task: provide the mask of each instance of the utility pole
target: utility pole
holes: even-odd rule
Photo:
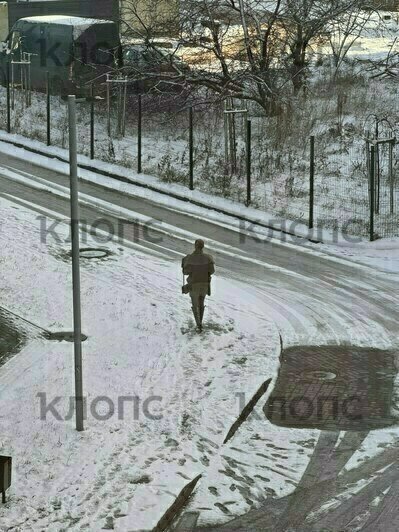
[[[83,399],[82,366],[81,309],[80,292],[79,229],[78,177],[77,166],[77,138],[76,115],[76,97],[69,95],[68,100],[69,126],[69,151],[70,173],[70,193],[71,215],[72,262],[73,300],[74,342],[75,395],[75,403],[76,431],[84,431],[83,420]]]

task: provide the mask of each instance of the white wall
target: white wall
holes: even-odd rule
[[[4,41],[6,38],[9,32],[8,21],[8,3],[6,2],[0,2],[0,41]]]

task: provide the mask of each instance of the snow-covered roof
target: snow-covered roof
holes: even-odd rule
[[[19,19],[21,20],[33,23],[56,23],[62,25],[70,25],[75,27],[84,26],[89,26],[95,24],[99,24],[112,23],[112,20],[106,20],[90,18],[86,18],[74,16],[60,15],[45,15],[43,16],[34,16],[26,17]]]

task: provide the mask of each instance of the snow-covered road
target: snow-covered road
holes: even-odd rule
[[[29,339],[22,351],[0,370],[2,412],[0,452],[15,457],[15,474],[11,499],[0,512],[2,530],[96,530],[113,523],[115,530],[138,530],[152,527],[170,502],[170,497],[198,473],[204,474],[190,508],[201,512],[201,524],[224,522],[271,497],[287,495],[298,485],[318,439],[319,431],[275,427],[264,418],[260,405],[232,440],[223,447],[222,442],[240,410],[239,396],[248,401],[266,379],[276,377],[279,361],[279,333],[286,345],[352,344],[390,349],[398,347],[398,275],[323,254],[309,247],[280,242],[278,235],[260,240],[233,220],[209,215],[206,210],[187,213],[183,204],[159,202],[156,194],[105,180],[81,182],[81,214],[85,247],[105,247],[112,253],[103,260],[82,260],[83,323],[88,339],[83,345],[85,390],[90,404],[99,396],[108,398],[117,406],[119,397],[140,397],[141,405],[128,408],[130,419],[118,412],[103,422],[89,415],[86,432],[75,434],[72,421],[40,420],[38,393],[46,393],[48,398],[60,395],[59,410],[66,413],[72,389],[72,345],[46,342],[35,328],[16,320]],[[27,161],[1,154],[0,173],[1,306],[47,330],[71,329],[71,303],[68,225],[62,222],[50,230],[55,219],[68,220],[68,178],[64,173],[36,166]],[[204,336],[192,334],[188,300],[180,294],[180,261],[198,235],[204,238],[218,266],[212,296],[208,303]],[[370,433],[358,454],[358,461],[397,440],[398,430],[388,429]],[[115,233],[112,241],[103,242],[109,232]],[[92,228],[102,229],[97,235],[89,234]]]

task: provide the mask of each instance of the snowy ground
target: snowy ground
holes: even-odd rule
[[[80,434],[74,431],[73,421],[56,421],[49,413],[46,420],[40,420],[38,393],[46,393],[48,397],[63,396],[57,408],[64,416],[68,410],[68,398],[73,393],[72,346],[67,343],[51,343],[39,337],[35,328],[28,328],[29,341],[18,356],[11,360],[1,371],[2,429],[0,452],[14,457],[14,480],[10,500],[1,510],[1,530],[76,530],[89,526],[93,531],[105,525],[107,516],[130,513],[135,516],[135,528],[154,526],[169,502],[171,490],[175,494],[197,473],[206,473],[205,485],[218,484],[220,503],[227,500],[217,473],[223,462],[220,445],[239,412],[237,393],[245,393],[248,400],[267,377],[275,373],[278,354],[278,336],[266,310],[237,283],[228,282],[219,276],[214,295],[207,310],[207,325],[203,336],[193,335],[188,299],[180,294],[179,267],[159,258],[145,256],[136,249],[113,247],[109,260],[82,262],[83,329],[89,338],[84,344],[84,383],[89,405],[98,396],[107,396],[117,405],[119,396],[138,396],[143,401],[153,396],[160,396],[147,408],[163,416],[161,420],[151,420],[143,414],[143,408],[136,417],[131,403],[126,403],[126,419],[118,420],[118,411],[107,421],[96,420],[89,414],[86,431]],[[54,244],[41,245],[36,215],[1,198],[2,222],[0,238],[2,272],[1,287],[3,306],[46,329],[61,330],[72,328],[70,263],[64,256],[65,249]],[[238,489],[229,495],[230,511],[239,512],[245,505],[243,493]],[[277,492],[289,489],[288,478],[274,487]],[[266,489],[270,480],[258,479],[259,494]],[[207,511],[213,517],[219,517],[220,510],[214,506]],[[304,457],[297,458],[293,448],[292,459],[303,467]],[[246,470],[249,476],[254,465],[251,460]],[[97,412],[109,410],[102,402]],[[135,495],[142,506],[135,509]]]
[[[1,369],[2,430],[0,452],[14,458],[14,479],[9,502],[0,509],[1,530],[96,530],[113,525],[116,530],[151,529],[183,486],[198,474],[203,475],[189,508],[201,511],[201,522],[223,522],[259,504],[267,497],[288,495],[298,484],[318,438],[319,431],[284,429],[273,426],[264,419],[260,406],[226,446],[222,442],[240,410],[239,394],[245,394],[246,403],[266,379],[275,377],[278,368],[279,340],[271,309],[255,288],[217,275],[213,297],[208,301],[206,330],[201,337],[192,333],[188,299],[181,295],[179,265],[158,254],[151,256],[142,253],[138,246],[109,245],[112,255],[104,260],[82,261],[83,330],[90,337],[84,344],[84,384],[89,406],[98,396],[107,396],[117,407],[118,397],[137,396],[141,402],[137,413],[131,403],[125,403],[125,419],[118,419],[119,408],[109,420],[99,421],[89,412],[85,433],[75,433],[73,420],[40,419],[40,393],[46,393],[48,399],[61,396],[56,409],[65,417],[73,390],[72,345],[67,343],[51,343],[41,338],[36,328],[16,320],[16,324],[25,329],[29,340],[23,350]],[[1,198],[2,223],[0,233],[2,306],[42,327],[53,331],[71,329],[71,283],[67,244],[40,243],[38,213]],[[388,429],[369,438],[354,459],[358,461],[395,441],[396,434]],[[158,399],[149,405],[149,410],[163,419],[151,419],[143,413],[145,400],[154,397]],[[110,409],[103,400],[96,411],[107,414]],[[228,218],[220,217],[219,223],[232,223]],[[307,322],[305,316],[298,316],[304,326]]]
[[[14,457],[13,483],[6,506],[0,507],[0,530],[20,532],[27,530],[98,530],[112,527],[118,531],[152,529],[182,487],[198,474],[203,475],[188,509],[200,511],[201,524],[223,522],[260,504],[266,497],[281,497],[293,491],[298,484],[320,434],[315,430],[280,429],[266,421],[260,406],[228,444],[221,444],[243,405],[239,397],[246,403],[267,378],[275,378],[278,367],[279,341],[275,314],[255,285],[228,279],[228,272],[218,272],[206,312],[207,325],[202,337],[192,333],[189,299],[180,294],[181,279],[178,261],[174,262],[161,251],[150,256],[137,245],[106,244],[112,255],[102,260],[82,260],[83,331],[89,338],[83,345],[85,393],[89,407],[99,396],[98,413],[109,414],[109,400],[117,409],[109,419],[99,420],[89,411],[84,433],[76,433],[73,420],[40,419],[40,394],[46,393],[47,403],[60,395],[56,408],[65,418],[73,390],[73,351],[71,343],[45,341],[37,327],[17,318],[9,318],[27,335],[26,343],[20,353],[0,368],[1,427],[0,453]],[[33,212],[30,204],[14,204],[0,196],[1,219],[0,226],[1,306],[41,327],[54,331],[72,329],[71,265],[67,254],[69,243],[40,242],[38,214],[53,215],[52,211]],[[269,241],[280,242],[281,232],[253,226],[252,221],[292,228],[290,221],[277,220],[274,215],[177,185],[163,183],[151,176],[142,176],[107,162],[96,162],[100,168],[121,174],[230,214],[221,213],[84,171],[80,177],[133,194],[138,194],[174,208],[241,232],[244,226],[234,218],[235,213],[248,219],[247,231]],[[389,273],[399,273],[399,239],[386,239],[371,243],[363,239],[355,243],[327,230],[319,234],[323,243],[317,244],[287,236],[285,246],[292,247],[293,257],[298,245],[316,258],[329,253],[331,261],[354,261]],[[355,317],[348,306],[337,316],[333,304],[330,317],[325,301],[325,315],[342,326],[336,338],[365,329],[368,340],[380,341],[385,328],[362,315]],[[398,439],[397,431],[386,430],[370,435],[348,465],[353,467]],[[310,293],[303,293],[303,307],[293,304],[290,313],[309,336],[316,325],[302,312],[306,304],[310,309],[314,303]],[[65,171],[65,164],[29,154],[30,160],[47,167]],[[24,157],[27,153],[0,143],[1,151]],[[296,224],[294,234],[315,238],[304,225]],[[13,135],[13,139],[44,150],[43,144]],[[283,314],[292,294],[288,292],[281,296]],[[140,398],[124,402],[125,410],[123,417],[117,398]],[[47,151],[67,157],[64,149],[51,148]],[[154,140],[148,140],[148,153],[154,153]],[[348,326],[348,316],[359,322]],[[296,340],[285,330],[287,341]],[[325,338],[318,330],[314,338]],[[126,154],[132,146],[125,142]],[[370,289],[359,282],[359,289]]]

